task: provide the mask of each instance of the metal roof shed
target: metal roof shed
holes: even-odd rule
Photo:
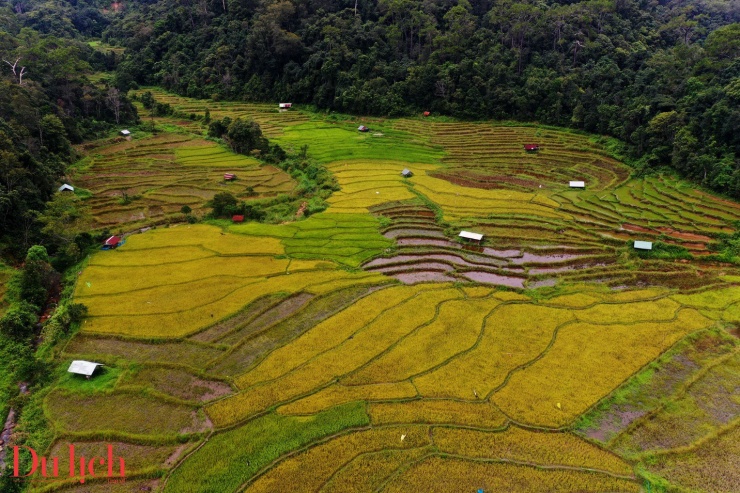
[[[89,378],[95,371],[98,366],[104,366],[99,363],[82,360],[73,360],[67,372],[83,375]]]
[[[61,192],[69,191],[74,192],[74,187],[66,183],[59,187],[58,191]]]
[[[119,245],[121,241],[120,237],[115,235],[110,237],[105,240],[104,245],[110,247],[114,247]]]
[[[401,173],[403,177],[412,177],[413,175],[413,173],[408,169],[404,169]]]
[[[634,247],[635,249],[644,250],[652,250],[652,242],[644,241],[634,241]]]
[[[583,181],[570,181],[569,184],[570,188],[585,188],[585,182]]]
[[[466,231],[461,231],[459,235],[459,237],[476,241],[480,242],[481,241],[482,241],[484,235],[482,234],[475,233]]]
[[[120,134],[124,136],[128,136],[132,133],[129,130],[125,129],[120,131]]]

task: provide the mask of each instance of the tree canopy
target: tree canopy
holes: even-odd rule
[[[401,115],[427,111],[471,119],[512,119],[541,122],[615,136],[628,144],[629,157],[644,169],[669,165],[710,187],[740,197],[740,149],[738,96],[740,12],[732,2],[619,0],[554,1],[474,0],[373,0],[354,3],[344,0],[317,0],[187,1],[132,2],[102,33],[107,41],[127,46],[128,54],[118,68],[119,77],[160,86],[184,95],[217,99],[286,100],[312,104],[319,108],[371,115]]]

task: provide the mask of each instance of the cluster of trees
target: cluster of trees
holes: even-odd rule
[[[242,154],[269,154],[271,150],[268,140],[263,137],[261,129],[258,123],[250,119],[238,118],[233,120],[227,116],[220,120],[216,120],[211,122],[208,129],[208,136],[215,138],[220,138],[224,140],[234,152]],[[278,152],[279,147],[273,146],[272,151]]]
[[[56,252],[57,243],[46,238],[42,232],[44,225],[39,219],[76,154],[72,145],[110,130],[113,124],[137,121],[137,116],[134,108],[113,80],[108,86],[91,82],[87,76],[102,67],[97,52],[85,43],[43,34],[18,23],[19,14],[7,7],[0,7],[0,254],[22,258],[27,247],[46,240],[52,254]]]
[[[210,137],[222,139],[237,153],[252,155],[266,162],[274,164],[288,173],[298,184],[291,194],[281,194],[276,197],[247,202],[241,201],[230,192],[222,192],[215,195],[208,205],[212,208],[211,217],[230,217],[234,215],[244,215],[247,220],[278,222],[293,219],[300,208],[305,216],[324,210],[327,206],[326,199],[339,188],[336,178],[323,166],[308,158],[307,145],[297,153],[287,154],[278,144],[272,144],[263,135],[259,124],[253,120],[238,118],[233,120],[228,117],[210,122],[208,133]],[[246,197],[256,195],[250,186],[245,192]]]
[[[127,2],[127,9],[104,30],[104,39],[126,46],[129,54],[118,68],[119,77],[140,83],[160,85],[187,96],[231,99],[286,100],[313,104],[319,108],[365,114],[398,115],[427,110],[464,118],[518,119],[565,126],[617,137],[628,144],[631,159],[645,169],[670,164],[684,174],[718,190],[740,197],[740,135],[734,130],[740,127],[740,10],[735,2],[668,0],[662,3],[645,0],[358,0],[163,0]]]

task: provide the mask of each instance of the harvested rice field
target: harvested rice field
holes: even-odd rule
[[[76,186],[86,190],[92,195],[84,201],[91,207],[94,228],[125,232],[184,220],[183,206],[188,206],[196,216],[205,214],[204,204],[217,193],[227,191],[244,200],[253,200],[291,192],[296,184],[289,175],[275,167],[261,164],[254,158],[236,154],[217,144],[192,135],[165,132],[155,135],[137,135],[130,141],[120,138],[105,140],[96,145],[76,167],[71,177]],[[223,178],[225,173],[236,174],[237,180],[227,181]]]
[[[230,492],[492,492],[728,492],[737,490],[740,375],[740,268],[710,255],[722,233],[731,233],[740,217],[740,204],[696,189],[672,175],[637,176],[605,150],[600,137],[535,126],[412,119],[363,119],[318,115],[296,108],[281,113],[274,104],[193,100],[150,88],[154,98],[195,119],[159,118],[154,121],[169,131],[95,143],[77,168],[76,183],[88,191],[96,226],[127,233],[123,245],[91,255],[77,277],[73,299],[89,308],[80,330],[56,352],[60,368],[76,358],[104,363],[104,371],[90,380],[63,377],[43,399],[50,431],[47,451],[55,452],[74,442],[92,454],[108,439],[131,471],[125,487],[88,477],[89,491]],[[204,139],[202,116],[208,108],[212,118],[249,116],[259,122],[268,137],[287,149],[302,149],[335,176],[339,185],[324,211],[287,223],[205,221],[189,225],[177,218],[183,204],[198,212],[215,192],[227,189],[239,197],[249,185],[261,197],[290,192],[296,185],[286,173]],[[33,483],[30,491],[73,491],[75,478],[61,484]],[[655,255],[635,253],[634,240],[654,241]],[[482,243],[460,239],[462,230],[484,234]],[[523,151],[524,142],[542,146],[536,154]],[[570,189],[571,180],[586,181],[585,189]],[[223,182],[224,171],[238,175],[236,182]],[[357,133],[358,124],[369,125],[371,132]],[[118,204],[124,191],[133,200]]]

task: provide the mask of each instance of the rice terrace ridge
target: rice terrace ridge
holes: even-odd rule
[[[740,122],[740,18],[730,2],[610,2],[379,2],[208,1],[50,2],[30,0],[0,8],[4,95],[0,97],[0,345],[0,492],[118,493],[285,492],[731,493],[740,491],[740,193],[737,129]]]

